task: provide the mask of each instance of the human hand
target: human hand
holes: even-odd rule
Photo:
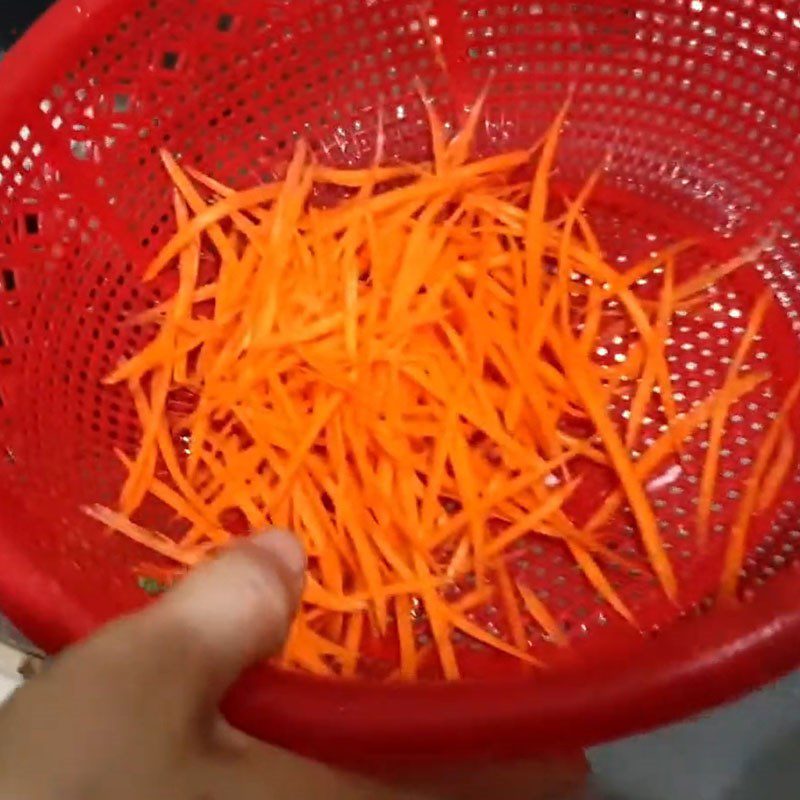
[[[248,541],[215,562],[198,569],[150,608],[110,625],[93,638],[65,653],[47,672],[23,688],[0,713],[0,798],[18,800],[248,800],[252,798],[371,798],[400,795],[357,778],[302,759],[252,739],[229,726],[218,711],[219,700],[245,667],[280,650],[302,591],[305,557],[299,544],[291,534],[275,531]]]
[[[299,800],[304,797],[349,800],[423,797],[471,800],[501,793],[505,800],[574,796],[586,773],[581,755],[556,761],[388,771],[380,785],[303,759],[250,738],[228,725],[218,710],[220,699],[245,667],[280,650],[302,591],[305,557],[296,539],[286,532],[272,532],[244,543],[213,563],[199,568],[150,608],[112,624],[57,659],[52,668],[26,685],[0,712],[0,800]]]

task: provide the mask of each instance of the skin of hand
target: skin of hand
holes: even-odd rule
[[[280,650],[302,593],[306,559],[299,542],[289,533],[272,531],[243,543],[215,562],[200,567],[151,607],[113,623],[57,659],[51,668],[22,688],[0,712],[0,798],[18,800],[270,800],[439,797],[462,798],[490,796],[501,788],[504,798],[553,796],[550,791],[579,784],[583,771],[572,762],[480,769],[464,780],[464,771],[423,776],[416,780],[380,784],[306,760],[252,739],[229,725],[218,711],[219,701],[244,668]]]

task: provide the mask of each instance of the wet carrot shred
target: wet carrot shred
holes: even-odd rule
[[[569,640],[541,592],[513,572],[513,553],[534,541],[562,548],[602,601],[634,625],[635,617],[607,568],[636,569],[655,576],[667,597],[678,602],[680,585],[660,529],[646,481],[702,426],[710,421],[708,452],[701,482],[697,530],[705,542],[722,440],[730,408],[768,376],[741,371],[769,306],[767,295],[758,301],[722,388],[694,408],[679,411],[665,346],[675,312],[694,308],[712,284],[755,258],[754,252],[680,282],[677,263],[694,241],[674,243],[624,272],[607,260],[585,207],[604,168],[598,169],[572,201],[550,187],[568,102],[533,148],[470,160],[487,92],[474,103],[461,129],[451,136],[432,100],[421,91],[431,133],[432,163],[383,166],[384,128],[379,122],[374,160],[361,170],[323,166],[301,141],[280,179],[240,191],[161,155],[174,187],[175,233],[144,271],[148,281],[168,273],[178,278],[173,296],[135,319],[154,332],[150,341],[106,379],[128,385],[142,427],[137,453],[119,455],[128,473],[116,510],[94,505],[86,513],[159,556],[137,569],[146,578],[170,577],[220,553],[248,531],[283,525],[295,529],[309,552],[309,574],[302,610],[291,632],[281,663],[323,675],[355,676],[366,668],[365,642],[393,639],[397,659],[382,673],[411,681],[433,670],[451,680],[462,674],[457,637],[535,665],[529,633],[537,628],[558,646]],[[750,514],[773,504],[794,460],[794,442],[784,432],[790,403],[774,421],[755,465],[727,551],[721,591],[732,594],[741,567]],[[570,514],[571,503],[585,490],[580,470],[587,461],[607,471],[616,485],[581,525]],[[607,547],[603,529],[627,502],[637,523],[642,555],[631,560]],[[666,432],[637,458],[633,451],[655,397],[662,403]],[[139,524],[141,507],[152,500],[169,507],[172,522],[161,532]],[[623,364],[604,364],[594,356],[611,335],[631,342]],[[499,601],[507,632],[484,625],[478,609],[490,596]],[[612,412],[624,382],[637,382],[625,424]],[[639,296],[637,283],[661,274],[658,298]],[[330,190],[347,198],[326,206],[310,198]],[[201,257],[217,262],[215,275],[201,279]]]

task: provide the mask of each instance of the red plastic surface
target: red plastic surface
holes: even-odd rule
[[[800,218],[795,150],[800,134],[800,14],[776,3],[747,0],[655,0],[519,3],[435,0],[427,4],[386,0],[152,0],[66,0],[53,8],[6,58],[0,71],[0,605],[41,645],[55,650],[143,600],[130,571],[141,555],[134,544],[102,532],[77,510],[86,502],[113,502],[122,476],[112,448],[134,449],[138,430],[126,391],[100,386],[100,379],[147,335],[129,321],[170,286],[141,287],[140,271],[169,233],[169,185],[156,156],[162,146],[235,186],[267,178],[298,136],[306,136],[324,159],[352,166],[369,161],[379,109],[387,122],[387,149],[392,159],[424,157],[428,152],[425,121],[413,81],[419,76],[452,121],[493,75],[481,145],[484,152],[533,142],[573,85],[575,99],[559,162],[558,184],[571,188],[612,149],[614,160],[592,214],[602,239],[620,266],[688,232],[701,237],[702,247],[681,268],[689,272],[772,230],[774,239],[757,265],[720,288],[705,307],[676,320],[669,349],[679,401],[685,408],[720,383],[754,294],[767,282],[780,300],[748,367],[772,371],[771,381],[737,406],[726,439],[710,550],[699,554],[694,546],[693,511],[703,448],[702,432],[686,445],[677,479],[652,493],[682,586],[681,608],[669,605],[655,586],[636,576],[614,575],[620,591],[648,630],[644,636],[615,621],[557,546],[532,541],[514,565],[518,575],[546,596],[574,640],[568,652],[555,657],[546,641],[535,645],[554,665],[547,673],[522,674],[519,666],[461,642],[469,680],[454,684],[328,683],[302,675],[253,671],[227,702],[231,718],[251,733],[338,762],[368,756],[441,759],[481,754],[519,755],[583,745],[676,718],[757,686],[800,663],[800,580],[793,566],[800,537],[800,482],[786,485],[778,509],[755,520],[740,609],[719,609],[706,601],[718,579],[720,553],[746,471],[769,419],[798,366]],[[639,545],[627,514],[616,519],[617,547],[637,553]],[[451,74],[439,71],[420,15],[440,39]],[[503,618],[490,606],[478,618],[503,633]],[[655,406],[642,443],[656,437],[661,420]],[[604,486],[588,481],[584,511]],[[604,356],[613,361],[622,343],[609,340]]]

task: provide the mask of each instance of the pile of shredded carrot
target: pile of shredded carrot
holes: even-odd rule
[[[119,454],[128,471],[116,511],[96,505],[88,513],[164,558],[141,569],[148,589],[223,551],[243,533],[277,526],[297,531],[310,555],[305,601],[282,658],[286,664],[321,674],[353,675],[367,631],[397,640],[397,676],[416,678],[424,658],[435,655],[446,679],[460,676],[454,631],[529,663],[536,663],[528,639],[532,623],[556,646],[567,637],[541,596],[512,576],[507,559],[524,538],[545,537],[562,542],[597,593],[625,619],[636,621],[605,572],[612,565],[648,571],[675,603],[680,589],[645,486],[650,476],[702,427],[708,427],[708,452],[700,489],[697,528],[701,541],[707,533],[722,442],[731,406],[769,376],[741,369],[768,310],[769,295],[758,300],[722,387],[684,414],[677,412],[665,349],[675,311],[694,306],[712,284],[754,258],[753,252],[678,282],[675,259],[694,244],[684,241],[622,272],[607,261],[585,211],[602,168],[570,199],[554,191],[550,181],[566,107],[533,148],[470,160],[483,98],[451,138],[428,101],[433,157],[432,162],[383,167],[381,134],[372,167],[343,170],[320,164],[301,140],[282,179],[238,192],[162,154],[175,188],[176,233],[146,270],[146,281],[173,270],[179,281],[173,297],[137,318],[158,328],[151,341],[107,378],[108,384],[128,383],[141,423],[141,443],[134,458]],[[795,457],[786,417],[800,390],[796,384],[765,437],[730,537],[721,583],[723,594],[733,595],[744,557],[750,516],[773,502]],[[579,526],[567,510],[587,460],[608,468],[619,484]],[[646,560],[628,560],[604,544],[605,527],[623,506],[634,514]],[[636,458],[632,453],[655,394],[660,400],[668,430]],[[624,330],[630,346],[622,364],[601,365],[594,353],[611,325]],[[169,506],[176,522],[169,534],[134,522],[147,497]],[[502,605],[509,636],[490,633],[470,612],[491,598]],[[632,381],[635,389],[624,423],[608,412]],[[311,201],[320,188],[347,196],[328,208]],[[657,298],[642,299],[634,288],[644,277],[658,286]],[[448,590],[467,576],[473,588],[454,599]],[[201,268],[203,254],[216,262],[210,279]],[[419,625],[425,625],[433,645],[420,645]],[[174,397],[190,398],[176,411]]]

